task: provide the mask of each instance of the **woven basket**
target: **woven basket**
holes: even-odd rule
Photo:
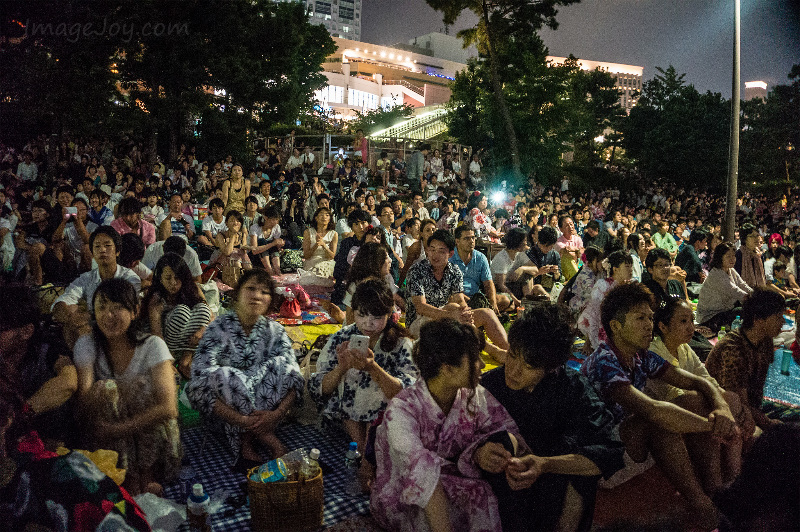
[[[269,532],[313,531],[321,529],[323,518],[323,480],[321,471],[313,479],[296,481],[263,483],[250,480],[250,476],[259,468],[253,468],[247,473],[251,518],[251,527],[252,531]]]

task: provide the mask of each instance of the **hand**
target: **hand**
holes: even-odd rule
[[[207,327],[203,327],[196,332],[188,339],[188,345],[191,347],[196,347],[201,339]]]
[[[277,239],[275,239],[273,243],[278,249],[282,249],[285,244],[285,242],[283,239],[279,238]]]
[[[349,340],[339,345],[336,349],[338,365],[341,369],[343,375],[350,369],[354,367],[354,361],[351,353],[354,352],[349,349]]]
[[[513,490],[518,490],[525,489],[533,485],[544,472],[545,458],[530,454],[520,458],[511,458],[506,468],[506,478],[509,485]]]
[[[67,357],[62,355],[58,357],[58,358],[54,365],[53,371],[57,374],[59,374],[61,370],[68,366],[72,365],[72,361]]]
[[[474,454],[474,459],[477,465],[482,469],[490,473],[498,473],[506,469],[508,463],[512,456],[510,452],[504,448],[502,444],[494,442],[487,442],[476,450]]]
[[[721,441],[728,441],[740,434],[740,431],[732,414],[727,406],[721,408],[717,408],[708,415],[708,421],[713,423],[712,436]]]
[[[473,324],[473,319],[472,310],[468,306],[464,306],[460,308],[453,311],[453,318],[463,324]]]
[[[276,411],[256,410],[250,415],[246,416],[248,420],[248,430],[256,434],[267,434],[272,433],[276,429],[281,417]]]
[[[686,278],[686,271],[676,266],[672,266],[670,269],[670,278],[683,282]]]

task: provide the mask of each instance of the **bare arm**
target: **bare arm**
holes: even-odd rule
[[[452,528],[449,518],[449,502],[440,481],[436,487],[424,510],[426,516],[431,530],[446,532],[451,532]]]
[[[675,433],[681,433],[710,432],[714,426],[707,419],[682,408],[670,402],[660,401],[651,398],[631,385],[620,384],[611,390],[611,399],[621,405],[625,410],[639,415],[658,426]]]
[[[36,414],[43,413],[57,408],[66,402],[78,390],[78,378],[76,368],[67,357],[61,356],[56,364],[56,369],[57,375],[47,381],[29,398],[27,402]]]
[[[314,252],[319,244],[315,242],[312,244],[310,237],[310,232],[307,228],[304,232],[303,242],[302,244],[304,259],[308,260],[312,257]]]
[[[421,254],[422,245],[421,241],[417,241],[408,248],[407,257],[404,266],[400,270],[399,281],[401,285],[405,279],[411,266],[414,264]]]
[[[228,201],[230,186],[230,181],[226,180],[222,185],[220,194],[221,198],[224,204],[227,205]]]

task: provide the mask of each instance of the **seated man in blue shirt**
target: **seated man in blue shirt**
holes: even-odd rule
[[[463,275],[464,294],[472,308],[480,308],[480,301],[483,297],[474,298],[482,289],[482,294],[488,301],[491,308],[498,314],[503,310],[507,309],[511,302],[506,295],[497,295],[490,268],[489,262],[485,255],[479,251],[475,250],[476,238],[474,230],[469,225],[461,225],[455,229],[456,251],[449,260],[460,269]]]

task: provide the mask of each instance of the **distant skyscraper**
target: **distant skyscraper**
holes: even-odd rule
[[[333,37],[339,37],[359,41],[361,36],[361,30],[362,0],[299,0],[305,4],[309,12],[311,24],[323,24]],[[296,0],[277,0],[281,1],[298,1]]]
[[[762,81],[750,81],[745,83],[745,95],[744,100],[748,101],[755,98],[759,98],[765,100],[767,96],[767,83]]]

